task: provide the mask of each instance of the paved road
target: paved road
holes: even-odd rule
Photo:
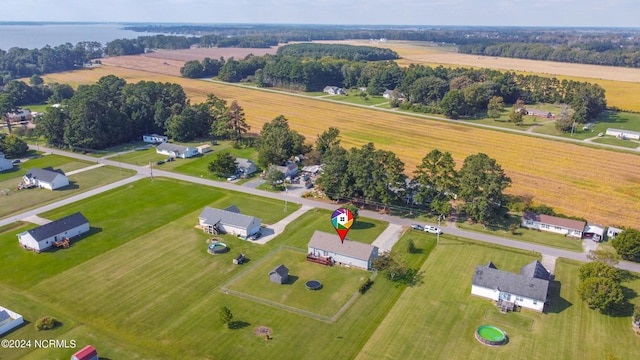
[[[221,182],[155,169],[104,159],[97,159],[89,156],[47,148],[40,146],[40,151],[44,151],[113,166],[134,170],[138,173],[132,177],[53,203],[0,221],[0,226],[68,204],[138,180],[150,176],[152,170],[154,176],[166,177],[183,181],[275,199],[298,203],[304,206],[335,210],[337,205],[304,198],[294,198],[286,194],[274,193],[238,185],[227,182]],[[562,257],[582,261],[589,261],[584,253],[578,253],[525,242],[521,242],[486,234],[467,231],[453,227],[447,226],[445,230],[447,234],[480,241],[524,250],[528,250],[552,257]],[[363,216],[382,220],[399,226],[410,226],[415,220],[396,217],[371,211],[362,210],[358,213]],[[640,273],[640,264],[626,262],[622,262],[616,266],[622,269]]]

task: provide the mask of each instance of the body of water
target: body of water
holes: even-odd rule
[[[103,46],[108,42],[121,38],[133,39],[140,36],[153,35],[155,34],[136,32],[129,30],[123,30],[124,24],[106,23],[83,23],[79,24],[67,23],[32,23],[28,24],[24,23],[0,23],[0,49],[5,50],[15,47],[32,49],[37,48],[39,49],[48,45],[53,47],[67,43],[75,44],[84,41],[95,41],[100,42]]]

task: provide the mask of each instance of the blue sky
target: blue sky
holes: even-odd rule
[[[310,24],[447,25],[595,26],[600,27],[640,27],[640,1],[636,0],[108,0],[104,1],[78,0],[3,0],[0,21],[102,21],[125,22],[177,22],[200,23],[306,23]]]

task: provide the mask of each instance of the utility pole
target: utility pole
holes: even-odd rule
[[[122,177],[121,168],[120,153],[118,155],[119,176]]]
[[[288,208],[288,188],[286,182],[287,181],[283,182],[283,183],[285,187],[285,206],[284,211],[287,212]]]
[[[438,222],[437,239],[437,245],[439,245],[439,239],[441,231],[440,226],[441,220],[443,215],[441,213],[438,217]]]
[[[150,171],[150,175],[152,183],[154,181],[153,177],[152,162],[153,161],[149,161]]]

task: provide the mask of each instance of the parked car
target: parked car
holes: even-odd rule
[[[425,226],[424,229],[424,231],[434,234],[442,234],[442,230],[434,226]]]
[[[163,160],[160,160],[156,162],[156,165],[161,165],[165,163]]]
[[[233,181],[238,179],[238,175],[236,174],[237,175],[233,175],[227,178],[227,181]]]
[[[415,230],[424,231],[424,227],[418,224],[413,224],[412,223],[411,228]]]
[[[16,159],[11,162],[13,163],[11,164],[16,165],[21,163],[21,160],[20,159]]]
[[[249,239],[252,240],[256,240],[260,238],[262,234],[260,233],[262,232],[257,232],[249,236]]]
[[[174,158],[170,157],[165,160],[166,162],[170,162],[174,161]]]

